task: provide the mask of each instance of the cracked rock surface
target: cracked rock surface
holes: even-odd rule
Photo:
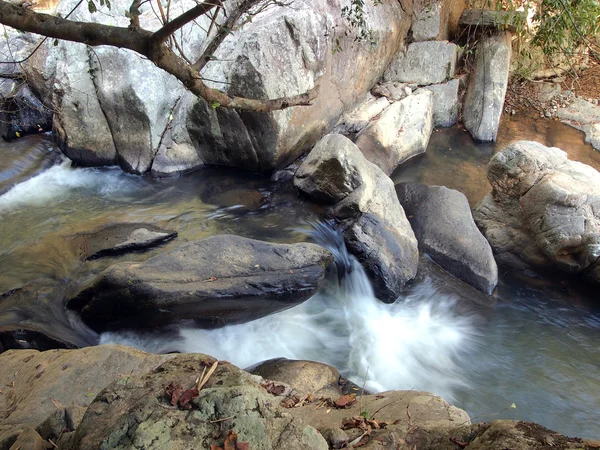
[[[474,217],[477,224],[494,249],[498,261],[520,269],[529,267],[554,268],[569,273],[580,273],[593,283],[600,283],[600,173],[587,165],[569,160],[564,152],[557,148],[549,148],[532,141],[519,141],[510,145],[493,157],[488,166],[488,178],[493,189],[475,208]]]

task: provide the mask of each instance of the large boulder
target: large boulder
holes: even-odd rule
[[[132,375],[149,371],[172,358],[174,355],[151,355],[131,348],[111,345],[105,345],[77,350],[51,350],[44,352],[33,350],[10,350],[0,354],[0,379],[3,387],[0,396],[0,448],[8,450],[22,430],[32,426],[46,439],[55,439],[65,431],[72,431],[80,422],[83,412],[101,390],[110,383],[123,380]]]
[[[390,63],[383,76],[384,80],[388,81],[411,82],[421,85],[425,85],[441,83],[454,77],[458,55],[456,45],[445,41],[426,41],[410,43],[405,52],[400,51]]]
[[[169,324],[184,319],[197,321],[206,326],[218,326],[249,321],[291,307],[308,299],[316,292],[324,276],[325,268],[334,260],[328,251],[314,244],[302,243],[289,245],[268,243],[231,235],[218,235],[207,239],[188,243],[140,263],[118,263],[106,269],[85,289],[69,301],[69,307],[80,311],[85,321],[97,330],[133,326],[153,326]]]
[[[433,129],[433,93],[424,90],[394,103],[382,112],[379,119],[370,123],[357,137],[356,144],[368,160],[376,165],[387,175],[391,174],[396,167],[403,162],[415,156],[425,152]]]
[[[187,92],[181,83],[140,56],[128,50],[105,47],[92,49],[78,43],[60,42],[54,47],[52,39],[40,49],[27,67],[28,78],[52,105],[55,116],[55,128],[62,148],[69,157],[82,165],[105,165],[119,163],[124,170],[136,173],[151,172],[158,176],[184,173],[205,164],[241,167],[248,170],[268,172],[288,164],[313,145],[324,133],[333,128],[343,113],[354,110],[364,99],[404,41],[411,23],[411,6],[393,2],[377,5],[365,4],[365,17],[376,46],[354,45],[354,35],[343,26],[336,26],[341,16],[341,5],[336,1],[301,0],[289,5],[266,8],[228,36],[202,73],[208,84],[231,94],[263,99],[299,94],[319,84],[320,93],[311,106],[266,113],[235,111],[211,105]],[[209,17],[202,16],[192,24],[187,24],[177,36],[187,58],[193,61],[201,55],[206,36],[204,30],[212,29]],[[92,15],[84,8],[77,8],[69,18],[126,27],[130,22],[122,13],[131,6],[127,0],[114,0],[110,9],[97,5],[100,11]],[[154,31],[162,25],[149,3],[142,3],[140,21],[142,28]],[[186,0],[172,4],[170,14],[175,17],[196,4],[191,0]],[[74,7],[77,0],[61,0],[56,12],[64,15]],[[228,0],[226,10],[236,7],[237,0]],[[218,22],[226,21],[226,14],[217,17]]]
[[[572,103],[565,107],[557,109],[557,116],[561,121],[582,131],[585,133],[585,142],[591,145],[597,150],[600,150],[600,107],[580,98],[576,98]]]
[[[585,164],[568,160],[566,154],[558,148],[549,148],[535,142],[519,141],[510,145],[493,157],[488,166],[488,179],[494,190],[475,207],[474,218],[496,253],[498,261],[520,268],[529,267],[554,268],[570,273],[581,273],[593,282],[600,283],[600,173]]]
[[[494,290],[498,280],[497,266],[490,245],[477,228],[473,219],[468,201],[463,193],[441,186],[429,186],[413,183],[401,183],[395,187],[399,199],[408,217],[418,242],[420,250],[429,254],[433,260],[454,276],[489,294]]]
[[[510,32],[506,31],[483,36],[477,46],[476,53],[476,64],[475,71],[470,78],[470,82],[465,97],[463,109],[463,122],[465,127],[475,139],[482,141],[495,141],[503,108],[505,95],[508,83],[511,53],[511,42],[512,36]]]
[[[375,292],[379,299],[388,302],[395,301],[407,281],[415,277],[418,264],[418,254],[417,241],[395,192],[393,183],[383,171],[366,159],[359,149],[345,137],[324,137],[329,144],[320,146],[315,153],[311,152],[297,172],[295,183],[301,190],[307,185],[307,193],[311,198],[324,200],[328,203],[337,202],[327,211],[342,227],[347,248],[361,262],[373,284]],[[319,188],[323,189],[318,195]]]
[[[450,127],[458,122],[459,110],[459,94],[460,80],[457,78],[445,83],[427,86],[424,88],[432,92],[433,96],[433,121],[434,127]]]

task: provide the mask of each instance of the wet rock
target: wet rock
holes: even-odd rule
[[[495,141],[503,108],[505,95],[508,83],[511,53],[511,32],[498,32],[489,36],[484,36],[477,46],[476,53],[476,65],[475,72],[470,78],[470,82],[465,97],[463,109],[463,122],[465,126],[475,139],[482,141]]]
[[[390,105],[386,95],[376,99],[372,98],[368,100],[357,108],[355,111],[344,115],[336,127],[334,128],[333,133],[338,133],[347,135],[357,133],[361,131],[379,114]]]
[[[557,269],[570,273],[581,273],[593,282],[599,283],[600,243],[600,174],[594,169],[584,164],[568,160],[566,154],[559,149],[546,147],[538,143],[527,141],[519,141],[510,145],[494,156],[488,165],[488,179],[494,190],[475,207],[474,216],[477,224],[492,246],[497,256],[497,260],[521,269],[528,266]]]
[[[326,441],[314,428],[280,410],[274,397],[261,387],[253,376],[226,362],[219,362],[215,370],[199,393],[183,408],[180,396],[166,395],[165,388],[170,385],[179,386],[188,389],[195,385],[202,372],[213,365],[215,360],[209,356],[197,354],[180,355],[148,374],[130,376],[125,383],[116,382],[105,388],[89,407],[71,442],[71,449],[110,448],[131,448],[135,446],[150,449],[168,448],[178,450],[193,448],[208,448],[213,445],[222,447],[229,429],[235,431],[238,442],[246,442],[251,449],[286,448],[292,450],[318,449],[324,450],[328,448]]]
[[[252,374],[259,375],[265,379],[284,383],[289,385],[303,395],[313,394],[317,397],[325,397],[338,398],[343,394],[339,384],[340,375],[337,369],[329,365],[317,362],[304,360],[291,360],[284,358],[274,358],[254,365],[246,370]]]
[[[381,300],[392,302],[397,298],[406,282],[415,276],[418,264],[418,252],[416,239],[404,212],[396,196],[393,183],[376,165],[369,162],[358,148],[345,137],[332,135],[326,142],[336,142],[336,145],[322,145],[314,157],[310,154],[298,171],[296,185],[301,190],[307,185],[307,192],[314,198],[331,203],[338,200],[327,212],[337,220],[343,231],[345,241],[349,251],[356,256],[363,265],[373,284],[376,294]]]
[[[218,235],[207,239],[188,243],[141,263],[121,263],[111,266],[100,274],[89,287],[70,300],[68,306],[79,311],[86,322],[96,330],[112,329],[135,326],[153,326],[164,325],[182,320],[195,320],[205,326],[218,326],[249,321],[299,304],[314,295],[323,279],[326,267],[334,260],[328,251],[314,244],[302,243],[289,245],[268,243],[231,235]]]
[[[460,79],[454,79],[446,83],[427,86],[425,88],[433,93],[433,117],[434,127],[450,127],[458,122],[459,102],[458,96],[460,83]]]
[[[151,224],[137,223],[122,223],[108,226],[94,232],[84,235],[79,238],[82,241],[80,245],[82,255],[88,260],[110,255],[115,255],[124,253],[130,251],[144,249],[155,246],[173,239],[177,236],[177,232],[162,229]]]
[[[355,144],[341,134],[330,134],[320,140],[306,158],[296,172],[294,179],[294,186],[316,203],[333,204],[344,198],[364,182],[360,168],[365,160]]]
[[[1,113],[0,114],[1,134],[4,139],[15,139],[30,134],[35,134],[52,130],[52,111],[43,104],[26,84],[20,81],[16,82],[12,80],[0,79],[7,81],[12,85],[7,92],[3,92],[0,98]]]
[[[382,112],[378,120],[372,122],[357,137],[356,144],[368,160],[378,166],[387,175],[391,174],[396,167],[403,162],[417,155],[425,152],[428,144],[433,127],[433,94],[428,91],[421,92],[394,103]]]
[[[585,133],[585,142],[591,145],[597,150],[600,150],[600,106],[581,99],[575,99],[570,105],[557,110],[557,116],[561,121],[582,131]]]
[[[440,186],[429,186],[413,183],[402,183],[396,186],[396,191],[410,222],[418,242],[420,250],[429,254],[433,260],[454,276],[489,294],[494,290],[498,280],[498,271],[490,245],[477,228],[473,219],[468,201],[463,193]]]
[[[77,350],[51,350],[44,352],[33,350],[10,350],[0,355],[0,377],[3,393],[0,397],[0,448],[9,448],[21,431],[29,427],[37,428],[39,432],[48,433],[57,421],[56,414],[66,414],[65,421],[72,431],[79,423],[80,416],[76,411],[77,407],[87,407],[101,389],[114,381],[122,381],[134,374],[143,373],[154,368],[173,357],[173,355],[152,355],[130,348],[111,345],[104,345]]]
[[[444,82],[450,79],[454,76],[457,60],[457,45],[444,41],[427,41],[425,42],[415,42],[408,45],[406,52],[399,52],[390,63],[383,76],[385,81],[412,82],[422,85],[436,84]]]

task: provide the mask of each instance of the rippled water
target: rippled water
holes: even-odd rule
[[[102,340],[125,342],[156,351],[197,351],[228,359],[243,367],[270,357],[314,359],[334,365],[355,382],[373,389],[416,389],[433,391],[467,410],[475,420],[511,418],[535,421],[566,434],[600,438],[596,423],[600,413],[600,314],[596,293],[568,280],[531,280],[501,271],[499,288],[490,297],[454,280],[425,258],[418,277],[400,301],[393,305],[379,304],[358,268],[338,286],[337,278],[330,280],[325,290],[300,306],[254,322],[210,331],[193,329],[157,330],[152,334],[105,334]],[[158,180],[128,175],[117,169],[73,169],[63,163],[21,183],[0,197],[0,293],[30,283],[33,294],[0,299],[0,332],[18,328],[38,329],[57,339],[81,345],[98,341],[76,318],[65,315],[63,300],[71,287],[120,259],[113,256],[83,263],[73,237],[113,222],[148,222],[179,232],[179,238],[166,244],[167,248],[218,233],[232,233],[281,243],[307,240],[305,221],[321,218],[322,209],[299,200],[289,185],[278,184],[256,176],[223,170],[203,170],[178,179]],[[486,162],[499,146],[476,145],[459,127],[435,133],[426,156],[414,160],[394,174],[396,180],[412,179],[432,184],[445,184],[464,192],[473,204],[489,189],[483,177]],[[530,126],[530,131],[509,129],[519,123],[502,124],[500,141],[510,135],[535,139],[570,151],[573,158],[598,162],[598,155],[572,137],[570,128],[549,132],[550,121],[545,125]],[[127,255],[128,260],[144,260],[162,250]]]

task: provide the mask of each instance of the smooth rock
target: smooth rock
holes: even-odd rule
[[[512,36],[510,32],[498,32],[494,34],[483,36],[477,46],[476,53],[476,63],[475,72],[470,78],[470,82],[465,97],[463,109],[463,122],[465,126],[475,139],[482,141],[495,141],[503,108],[505,95],[507,87],[512,47],[511,40]]]
[[[433,93],[433,119],[434,127],[450,127],[458,122],[459,108],[459,93],[460,79],[454,79],[446,83],[426,86],[425,88]]]
[[[165,388],[170,385],[189,389],[196,384],[199,376],[214,364],[214,358],[198,354],[180,355],[151,372],[141,375],[135,374],[127,378],[125,382],[115,382],[104,389],[90,405],[71,442],[71,450],[87,450],[93,448],[144,448],[150,450],[166,448],[177,450],[217,446],[222,448],[229,429],[235,431],[238,442],[246,442],[251,450],[283,449],[298,450],[327,450],[328,446],[323,437],[314,429],[301,420],[284,413],[277,405],[276,399],[259,385],[257,378],[226,362],[221,361],[197,396],[190,398],[187,408],[183,406],[180,395],[167,395]]]
[[[44,441],[44,439],[31,427],[26,427],[19,435],[14,443],[9,450],[47,450],[54,447],[48,442]]]
[[[344,198],[364,182],[360,167],[364,162],[364,157],[354,143],[347,138],[340,134],[330,134],[320,140],[306,158],[296,172],[294,179],[294,186],[312,200],[319,203],[334,204]]]
[[[600,173],[585,164],[568,160],[566,154],[557,148],[548,148],[535,142],[519,141],[512,144],[494,156],[488,166],[488,178],[494,190],[475,207],[474,216],[477,224],[493,247],[498,260],[519,268],[530,266],[557,269],[570,273],[581,273],[593,283],[600,283],[598,267],[600,263]]]
[[[498,280],[498,271],[490,245],[477,228],[473,219],[468,201],[463,193],[440,186],[429,186],[413,183],[402,183],[395,186],[398,197],[408,217],[418,242],[420,250],[429,254],[435,262],[456,277],[488,294],[494,290]]]
[[[59,409],[74,406],[87,407],[104,387],[114,381],[121,381],[134,374],[147,372],[170,359],[175,355],[152,355],[131,348],[111,345],[104,345],[76,350],[51,350],[44,352],[33,350],[10,350],[0,354],[0,377],[3,393],[0,397],[0,448],[9,448],[22,430],[29,426],[39,429]],[[76,414],[70,414],[72,428],[79,424]]]
[[[578,98],[573,101],[570,105],[557,109],[557,116],[562,122],[580,130],[585,133],[585,142],[591,145],[597,150],[600,150],[600,106],[591,102]]]
[[[358,136],[356,143],[367,159],[382,169],[385,174],[389,175],[401,163],[417,155],[425,152],[428,144],[433,127],[433,94],[428,91],[421,91],[391,105],[383,111],[379,119],[370,123]]]
[[[69,301],[68,306],[79,311],[86,322],[94,329],[101,330],[137,326],[160,326],[183,320],[194,320],[205,326],[219,326],[249,321],[297,305],[314,295],[323,279],[326,267],[333,261],[331,254],[325,249],[314,244],[302,243],[289,245],[268,243],[231,235],[218,235],[202,240],[188,243],[140,263],[118,263],[106,269],[86,288]]]
[[[177,232],[162,229],[151,224],[137,223],[121,223],[107,226],[103,228],[79,237],[82,241],[80,245],[82,254],[85,259],[94,259],[104,256],[120,254],[130,251],[143,249],[155,246],[173,239],[177,236]]]
[[[379,114],[391,104],[385,96],[377,98],[371,98],[361,105],[353,112],[344,115],[336,127],[334,128],[333,133],[337,133],[346,135],[360,132]]]
[[[398,52],[394,58],[390,63],[383,76],[385,81],[408,82],[412,82],[422,85],[442,83],[453,77],[455,72],[457,60],[457,45],[445,41],[428,41],[424,42],[415,42],[408,45],[406,52]]]

